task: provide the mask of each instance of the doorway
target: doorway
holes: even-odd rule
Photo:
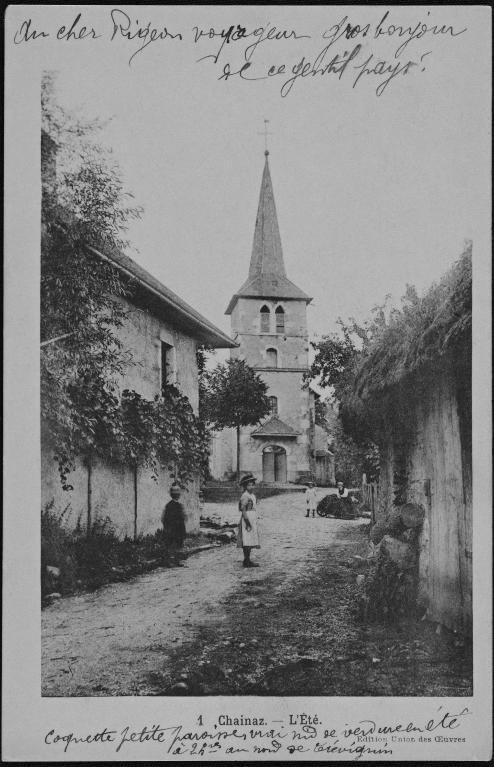
[[[280,446],[272,445],[267,447],[263,451],[263,481],[267,483],[287,483],[287,457],[286,450]]]

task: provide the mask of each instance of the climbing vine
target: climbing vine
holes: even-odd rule
[[[161,396],[150,401],[130,389],[120,392],[122,377],[134,362],[131,352],[124,347],[118,332],[126,321],[128,311],[126,298],[131,295],[132,285],[125,281],[116,266],[93,250],[106,252],[127,247],[124,237],[129,220],[140,215],[140,208],[131,204],[131,195],[123,189],[120,171],[112,157],[95,139],[99,126],[65,111],[56,102],[53,76],[44,76],[42,84],[42,130],[41,345],[40,353],[42,442],[46,452],[53,451],[64,490],[70,490],[69,474],[75,467],[76,456],[90,462],[94,456],[109,462],[148,467],[155,478],[162,467],[186,484],[203,464],[207,449],[207,436],[188,399],[176,387],[167,386]]]

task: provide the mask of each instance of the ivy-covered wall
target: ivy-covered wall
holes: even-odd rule
[[[42,490],[41,494],[42,506],[54,498],[56,508],[62,509],[70,503],[71,509],[69,520],[75,526],[79,518],[86,525],[89,501],[92,520],[109,517],[121,536],[134,535],[137,494],[137,534],[154,532],[161,524],[160,519],[163,508],[169,499],[169,488],[172,482],[169,470],[161,469],[154,480],[150,468],[141,465],[137,470],[136,480],[133,467],[93,458],[89,484],[87,464],[78,458],[67,479],[73,490],[63,490],[57,464],[51,451],[47,445],[41,455]],[[195,413],[198,409],[198,376],[196,356],[197,341],[154,315],[129,303],[129,314],[118,334],[133,360],[120,383],[122,390],[131,389],[150,401],[161,392],[161,341],[173,347],[173,365],[169,382],[175,384],[189,400]],[[197,475],[188,485],[182,496],[186,512],[187,532],[197,532],[199,528],[199,478]]]

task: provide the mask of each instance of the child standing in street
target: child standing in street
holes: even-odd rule
[[[183,505],[179,501],[181,491],[180,487],[177,483],[173,483],[170,489],[171,500],[166,504],[161,518],[165,540],[168,545],[173,548],[182,548],[186,533],[185,526],[185,513]]]
[[[256,480],[252,474],[247,474],[240,482],[243,491],[239,503],[239,510],[241,514],[238,530],[237,547],[242,548],[244,557],[243,564],[244,567],[259,567],[258,563],[251,562],[250,553],[252,548],[260,548],[260,543],[257,523],[256,498],[252,491],[253,491]]]
[[[309,480],[307,489],[305,493],[306,505],[306,517],[309,518],[311,511],[314,519],[316,510],[317,502],[317,496],[316,489],[313,482]]]

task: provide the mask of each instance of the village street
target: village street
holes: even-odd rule
[[[427,695],[469,694],[468,675],[462,648],[455,645],[451,637],[436,634],[433,626],[424,622],[405,628],[360,624],[356,614],[358,561],[354,555],[367,555],[367,521],[343,521],[324,518],[306,519],[302,492],[268,498],[259,503],[262,549],[252,553],[260,568],[243,569],[241,551],[232,543],[191,556],[181,567],[159,570],[88,593],[61,599],[42,612],[42,694],[46,696],[86,696],[198,694]],[[224,518],[236,521],[237,512],[233,504],[206,504],[205,514],[221,513]]]

